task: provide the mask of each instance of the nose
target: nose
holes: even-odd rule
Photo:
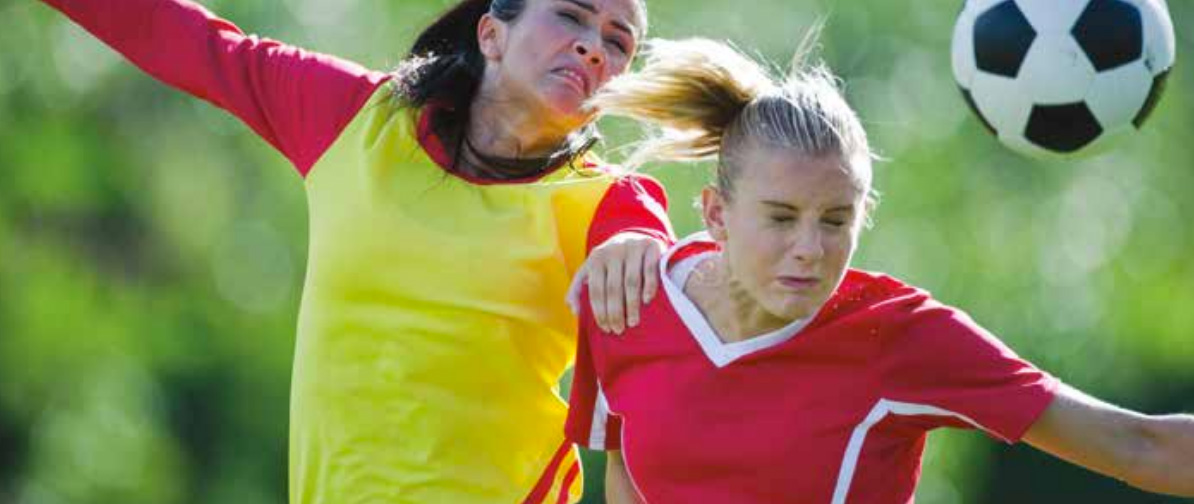
[[[574,44],[574,49],[579,56],[589,65],[597,67],[601,66],[604,62],[604,55],[600,49],[600,44],[591,42],[585,38],[579,38]]]
[[[806,263],[820,260],[824,255],[824,247],[820,229],[813,225],[810,229],[803,229],[797,232],[793,238],[790,247],[790,253],[797,261]]]

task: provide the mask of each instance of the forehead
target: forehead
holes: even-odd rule
[[[855,202],[866,192],[863,179],[846,167],[839,156],[810,157],[793,149],[760,147],[745,150],[735,159],[737,176],[733,183],[737,198],[795,203],[800,207],[816,206],[822,204],[840,205]]]
[[[599,15],[606,16],[612,20],[622,22],[633,28],[637,35],[641,36],[645,30],[646,18],[645,6],[641,0],[539,0],[541,4],[550,6],[556,4],[571,5],[595,12]]]

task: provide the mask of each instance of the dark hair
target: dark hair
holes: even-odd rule
[[[485,60],[480,50],[477,34],[478,23],[487,12],[503,22],[511,22],[524,12],[528,0],[463,0],[440,16],[420,34],[407,55],[395,71],[395,80],[400,105],[416,111],[431,103],[438,108],[430,124],[432,130],[443,142],[456,163],[461,149],[470,148],[466,134],[472,103],[476,97],[484,74]],[[576,157],[593,144],[589,139],[597,137],[595,127],[587,126],[571,136],[559,152],[542,159],[510,159],[488,156],[472,150],[473,155],[494,170],[507,176],[519,177],[533,174],[556,165],[559,161]]]
[[[527,0],[463,0],[443,14],[420,34],[396,71],[398,91],[405,104],[416,108],[424,106],[430,101],[441,103],[448,109],[466,109],[476,95],[484,69],[485,62],[480,50],[476,34],[478,24],[486,13],[492,13],[497,19],[508,22],[517,18],[526,7]]]
[[[502,22],[513,22],[526,8],[528,0],[462,0],[439,17],[419,35],[407,55],[394,72],[398,103],[413,110],[419,110],[430,103],[438,107],[430,125],[434,133],[442,139],[455,159],[460,148],[468,148],[466,134],[471,105],[476,97],[484,74],[485,62],[477,38],[477,25],[487,12]],[[589,124],[569,136],[557,152],[547,158],[522,160],[491,157],[473,151],[475,155],[494,169],[538,172],[557,165],[563,160],[574,159],[589,149],[599,137],[595,125]]]

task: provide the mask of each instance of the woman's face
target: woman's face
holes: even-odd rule
[[[578,127],[589,119],[591,114],[583,110],[583,104],[600,86],[627,69],[637,49],[638,41],[644,29],[640,0],[527,0],[525,10],[509,24],[486,15],[479,27],[479,40],[487,61],[487,74],[493,72],[502,99],[515,100],[538,113],[551,115],[543,120],[552,123],[560,122],[572,127]]]
[[[864,197],[869,189],[863,179],[847,171],[838,156],[809,158],[788,148],[744,148],[737,160],[738,174],[728,201],[715,188],[708,188],[703,196],[705,220],[711,234],[721,245],[734,290],[743,292],[768,315],[787,321],[810,317],[827,301],[843,278],[856,246],[864,211]]]

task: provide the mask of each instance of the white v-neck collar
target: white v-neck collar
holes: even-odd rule
[[[777,330],[738,342],[724,342],[717,334],[703,314],[695,304],[683,291],[684,284],[691,270],[682,272],[682,278],[673,279],[668,268],[671,257],[678,251],[693,243],[713,241],[707,232],[699,232],[686,238],[671,248],[660,260],[661,278],[666,295],[690,333],[697,342],[708,359],[716,366],[721,368],[747,355],[779,345],[795,337],[808,323],[813,317],[797,320]],[[702,258],[716,253],[711,252],[695,256],[691,259]],[[695,266],[695,262],[688,265]]]

